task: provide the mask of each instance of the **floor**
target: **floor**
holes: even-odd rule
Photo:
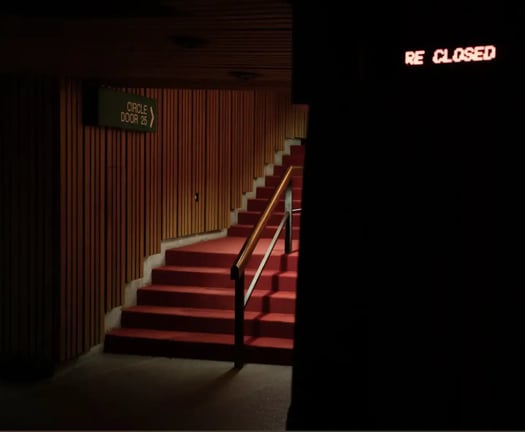
[[[0,382],[0,430],[279,430],[284,431],[291,390],[291,366],[248,364],[239,370],[234,369],[232,363],[226,362],[139,356],[104,353],[95,347],[91,352],[60,368],[52,377],[34,383],[12,382]]]

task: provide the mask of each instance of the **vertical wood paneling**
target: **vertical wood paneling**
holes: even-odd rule
[[[133,214],[134,216],[133,207],[133,141],[126,131],[126,139],[127,143],[126,150],[126,226],[126,280],[133,280],[134,272],[133,263],[134,265],[135,246],[132,227],[133,227]]]
[[[177,228],[178,224],[177,204],[178,200],[177,186],[178,170],[178,136],[179,132],[178,119],[179,105],[178,107],[179,91],[170,89],[165,91],[162,105],[164,110],[163,120],[160,124],[162,135],[162,157],[163,165],[162,194],[163,218],[162,222],[163,230],[162,239],[176,238],[178,234]]]
[[[132,182],[131,209],[132,215],[133,213],[131,230],[133,239],[132,255],[133,265],[132,280],[137,279],[140,275],[140,259],[141,253],[140,230],[139,226],[140,222],[140,215],[143,209],[137,206],[140,204],[140,193],[139,188],[141,187],[140,178],[140,154],[141,150],[138,135],[132,132],[128,132],[128,135],[131,141],[132,163]]]
[[[145,139],[145,146],[144,150],[145,154],[144,161],[145,176],[144,179],[145,201],[145,246],[144,255],[148,256],[153,254],[155,249],[153,245],[155,238],[156,223],[155,214],[155,207],[157,203],[156,198],[156,183],[154,175],[156,159],[155,146],[155,141],[153,138],[153,134],[146,134]],[[152,97],[153,92],[146,88],[144,96]]]
[[[111,308],[113,304],[113,294],[115,290],[111,289],[114,285],[113,275],[115,260],[115,211],[114,204],[117,192],[115,183],[116,171],[115,151],[116,133],[113,129],[109,129],[105,132],[108,144],[106,147],[106,175],[107,179],[106,186],[106,237],[107,269],[105,273],[105,309]]]
[[[40,108],[39,118],[42,122],[42,129],[36,144],[40,151],[39,164],[41,168],[41,174],[38,178],[39,194],[43,208],[42,216],[39,220],[43,239],[43,247],[35,259],[42,261],[43,275],[38,278],[41,289],[42,299],[38,304],[42,319],[35,324],[40,328],[42,336],[38,341],[38,355],[48,359],[51,365],[58,361],[60,352],[59,337],[59,322],[58,317],[60,313],[60,226],[60,98],[60,84],[56,79],[41,78],[44,83]]]
[[[293,105],[291,104],[289,95],[283,93],[280,97],[280,102],[283,107],[285,114],[283,118],[285,119],[285,138],[295,138],[295,129],[296,111]]]
[[[119,223],[119,245],[118,258],[119,256],[118,267],[120,270],[118,277],[118,289],[120,289],[121,294],[121,298],[123,297],[126,283],[126,256],[127,258],[126,247],[127,242],[126,234],[127,230],[126,223],[127,188],[126,175],[127,166],[126,159],[127,139],[125,132],[121,131],[119,135],[118,143],[119,153],[119,191],[118,209],[119,215],[118,219]]]
[[[111,304],[106,307],[108,311],[122,303],[121,294],[121,289],[118,276],[119,268],[120,234],[120,223],[119,200],[119,196],[121,192],[120,177],[120,136],[123,132],[119,130],[113,130],[114,135],[112,140],[108,140],[108,145],[111,149],[112,163],[111,161],[112,170],[111,168],[112,177],[111,181],[114,192],[110,202],[112,217],[112,258],[109,265],[112,267],[110,283],[107,288],[110,293]]]
[[[71,233],[73,225],[70,221],[72,220],[71,207],[71,191],[70,170],[72,165],[70,144],[71,140],[71,133],[69,113],[68,109],[70,104],[71,84],[66,82],[61,89],[61,102],[60,106],[61,124],[61,163],[61,209],[62,213],[60,226],[62,227],[61,238],[61,249],[62,261],[61,272],[62,280],[61,285],[60,308],[61,312],[60,327],[61,334],[60,357],[62,360],[70,357],[69,348],[71,344],[70,339],[70,309],[73,304],[69,290],[71,286],[71,262],[72,258],[71,249]]]
[[[85,314],[84,325],[84,337],[85,343],[83,348],[84,352],[96,343],[93,330],[95,320],[93,306],[93,293],[94,289],[93,280],[93,271],[94,263],[92,249],[93,245],[92,212],[93,207],[92,202],[92,193],[93,189],[92,180],[93,179],[92,170],[94,163],[91,156],[92,145],[91,140],[92,136],[91,132],[91,128],[85,128],[84,133],[84,172],[85,172],[83,197],[84,201],[84,265],[85,272],[84,275],[84,294],[83,298]]]
[[[242,202],[241,199],[243,191],[242,189],[243,183],[242,175],[243,173],[243,152],[242,139],[243,115],[242,92],[238,91],[232,91],[232,116],[231,121],[232,125],[231,138],[231,153],[232,157],[231,170],[231,186],[230,209],[240,208]]]
[[[192,90],[180,90],[179,94],[178,131],[178,165],[177,169],[178,173],[177,178],[178,185],[177,190],[177,217],[178,227],[177,231],[179,236],[186,236],[192,233],[191,229],[193,214],[192,210],[193,206],[192,173],[192,132],[193,128],[192,109]]]
[[[138,244],[137,265],[137,278],[143,277],[143,261],[145,254],[145,213],[146,209],[145,200],[145,150],[146,144],[145,142],[146,134],[140,133],[133,133],[136,139],[137,153],[137,200],[135,207],[138,213],[137,230],[139,245]]]
[[[220,208],[220,218],[219,223],[222,228],[229,227],[230,221],[232,180],[231,171],[232,173],[232,148],[231,144],[232,130],[232,124],[231,120],[232,112],[232,93],[228,91],[221,91],[219,95],[219,182],[220,186],[218,199]]]
[[[275,142],[276,146],[276,151],[280,151],[284,150],[284,142],[286,138],[290,138],[287,135],[287,121],[288,117],[289,104],[285,97],[281,94],[277,94],[275,99],[276,107],[276,118],[275,122],[276,132]]]
[[[206,156],[205,166],[205,170],[207,174],[207,180],[205,184],[205,195],[202,203],[205,208],[204,217],[205,215],[205,231],[212,231],[221,229],[219,217],[220,213],[219,201],[220,175],[221,168],[219,164],[220,151],[219,144],[219,91],[215,90],[209,90],[206,95],[207,105],[207,111],[205,128],[206,140],[206,148],[205,152]]]
[[[93,130],[91,144],[92,149],[91,154],[93,167],[91,171],[93,176],[92,181],[91,201],[92,209],[92,226],[93,232],[92,239],[93,243],[92,252],[93,269],[92,273],[93,297],[93,307],[94,315],[97,319],[93,326],[93,331],[96,336],[98,333],[98,320],[100,320],[101,311],[100,308],[101,287],[99,274],[102,272],[100,265],[101,261],[100,254],[100,238],[102,226],[100,216],[100,211],[101,204],[99,194],[101,178],[101,172],[102,168],[100,164],[100,137],[104,130],[97,128]]]
[[[275,157],[275,153],[278,149],[278,139],[280,135],[280,121],[276,94],[271,93],[266,95],[266,123],[265,121],[266,132],[265,155],[268,163],[272,163]],[[267,126],[272,124],[272,127]]]
[[[98,319],[100,319],[99,302],[99,292],[100,290],[98,278],[99,261],[98,246],[98,238],[100,230],[99,225],[98,210],[99,206],[98,199],[99,168],[98,149],[98,136],[101,132],[97,129],[90,128],[91,133],[89,145],[90,147],[91,165],[90,174],[91,172],[90,183],[90,205],[91,235],[90,233],[91,245],[90,251],[91,257],[91,279],[90,284],[92,288],[92,295],[91,293],[92,302],[91,306],[94,319],[92,330],[92,337],[96,338],[98,331]]]
[[[83,164],[83,141],[81,111],[81,92],[79,84],[75,83],[71,110],[72,112],[74,126],[73,133],[73,141],[75,156],[75,187],[73,192],[76,218],[76,228],[74,233],[75,241],[75,248],[73,252],[76,257],[75,267],[76,269],[76,276],[73,289],[75,296],[76,303],[74,344],[73,349],[74,353],[82,352],[84,339],[84,305],[83,301],[84,283],[84,258],[83,254],[84,250],[83,242],[84,238],[83,186],[84,175]]]
[[[254,99],[254,145],[256,149],[254,156],[254,163],[255,169],[254,173],[255,177],[262,177],[264,174],[264,170],[265,164],[271,161],[271,155],[267,154],[266,137],[266,92],[259,90],[255,92]]]
[[[207,180],[207,174],[205,169],[206,159],[206,92],[203,90],[194,90],[192,97],[192,138],[191,142],[192,150],[192,173],[191,171],[193,200],[192,201],[192,218],[191,233],[203,233],[205,230],[204,220],[205,206],[205,192],[206,194],[205,184]]]
[[[294,105],[295,116],[294,131],[294,136],[297,138],[306,138],[306,133],[308,113],[308,106],[303,104],[299,105]]]
[[[252,191],[255,169],[255,159],[254,155],[255,151],[254,144],[254,125],[255,121],[254,114],[255,104],[253,91],[244,91],[242,101],[243,109],[243,118],[242,137],[243,159],[243,193]]]
[[[153,176],[155,195],[155,203],[153,217],[155,228],[152,234],[150,253],[151,254],[161,253],[162,227],[162,146],[159,132],[152,136],[154,151]],[[155,89],[151,95],[157,102],[157,106],[162,107],[163,94],[161,90]],[[161,115],[157,122],[157,128],[162,125],[164,120]]]
[[[104,130],[100,130],[98,136],[97,149],[98,147],[98,163],[100,176],[97,193],[97,202],[99,209],[98,215],[99,225],[99,235],[97,241],[98,256],[99,258],[97,270],[98,280],[98,284],[97,288],[98,294],[98,312],[102,317],[105,310],[105,292],[107,288],[105,284],[105,276],[107,269],[107,255],[105,242],[106,236],[106,201],[105,197],[106,185],[106,135]],[[101,319],[99,323],[99,335],[103,330],[103,323]]]

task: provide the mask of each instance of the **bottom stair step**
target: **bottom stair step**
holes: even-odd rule
[[[159,356],[173,358],[188,358],[224,361],[234,361],[234,336],[230,334],[191,332],[164,330],[128,328],[117,328],[110,331],[105,335],[104,346],[104,352],[108,353]],[[285,338],[261,337],[245,336],[245,362],[252,363],[287,365],[292,365],[293,340]]]

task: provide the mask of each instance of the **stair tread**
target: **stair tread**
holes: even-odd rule
[[[195,308],[187,307],[160,306],[152,305],[135,305],[130,306],[123,310],[123,313],[143,313],[165,315],[189,316],[197,318],[233,319],[235,315],[234,310],[228,309]],[[270,313],[263,313],[256,311],[245,310],[245,320],[254,320],[276,322],[280,321],[292,323],[296,320],[293,314],[279,313],[272,312]]]
[[[230,269],[219,266],[203,266],[197,265],[193,266],[189,265],[174,265],[166,264],[168,265],[163,265],[155,268],[154,270],[177,271],[188,271],[192,272],[197,271],[200,273],[211,273],[230,274]]]
[[[268,198],[266,197],[253,197],[249,199],[253,201],[265,202],[268,202]],[[292,201],[292,203],[302,203],[302,200],[299,198],[293,198]],[[285,201],[284,197],[279,200],[280,202],[284,202]]]
[[[252,224],[245,224],[237,223],[231,226],[232,227],[240,227],[252,229],[255,226]],[[277,229],[279,225],[278,224],[276,225],[268,224],[267,226],[266,224],[266,229],[272,229],[276,230]],[[293,226],[294,231],[295,229],[299,229],[300,227],[296,225]]]
[[[202,252],[223,253],[232,254],[232,250],[235,255],[239,252],[246,241],[246,236],[232,236],[228,235],[220,238],[204,241],[169,249],[166,251],[175,252]],[[254,254],[264,254],[268,247],[272,239],[261,238],[258,243],[254,251]],[[274,253],[284,253],[285,244],[283,239],[278,239],[274,247]],[[295,239],[292,244],[294,250],[298,248],[298,243]]]
[[[173,265],[164,265],[156,268],[153,270],[178,271],[184,271],[204,273],[209,273],[230,274],[231,270],[232,269],[220,267],[203,266]],[[284,271],[277,269],[263,269],[261,274],[268,275],[272,275],[281,274],[284,276],[296,276],[297,272],[292,270],[288,270]],[[258,269],[248,268],[245,270],[247,277],[255,274]]]
[[[134,328],[116,328],[109,331],[106,336],[113,336],[127,338],[137,338],[163,340],[172,340],[176,342],[205,343],[212,343],[228,345],[233,345],[234,341],[234,335],[232,334],[180,331],[178,330],[165,330]],[[264,337],[245,336],[245,343],[247,346],[262,347],[276,347],[289,349],[293,348],[293,340],[288,338]]]
[[[190,293],[206,295],[225,295],[232,296],[234,295],[234,291],[232,287],[211,287],[171,285],[152,284],[139,288],[139,291],[152,291],[186,293]],[[296,296],[294,291],[284,291],[258,290],[257,288],[253,291],[252,296],[259,297],[269,296],[279,298],[294,299]]]

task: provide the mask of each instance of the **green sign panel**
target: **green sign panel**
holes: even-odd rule
[[[155,99],[150,98],[106,88],[99,88],[98,93],[98,125],[138,131],[156,131],[157,115],[157,108]]]

